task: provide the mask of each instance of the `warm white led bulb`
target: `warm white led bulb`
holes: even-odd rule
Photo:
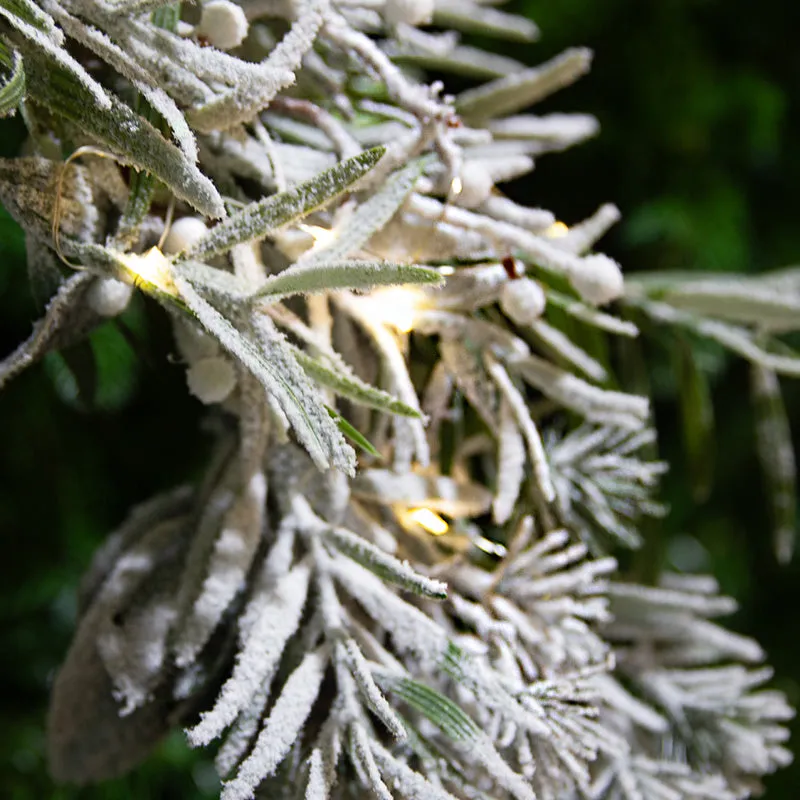
[[[163,244],[162,251],[167,254],[175,254],[183,251],[195,244],[208,233],[208,229],[202,219],[195,217],[187,216],[174,221],[170,227],[168,234]]]
[[[244,40],[248,33],[249,25],[243,9],[239,6],[227,0],[213,0],[203,5],[200,22],[196,29],[197,33],[206,38],[211,45],[221,50],[228,50],[238,47]]]
[[[202,358],[190,366],[187,372],[187,382],[190,392],[205,404],[219,403],[226,399],[236,386],[236,372],[231,362],[223,357]]]
[[[391,24],[398,24],[403,23],[415,26],[428,24],[432,21],[434,9],[434,0],[386,0],[384,8],[384,14],[387,22]]]
[[[90,287],[87,294],[87,300],[91,309],[101,316],[106,317],[114,317],[120,314],[126,309],[132,295],[133,286],[113,278],[99,278]]]
[[[578,262],[577,266],[571,270],[569,276],[570,282],[584,300],[593,305],[603,305],[620,297],[624,291],[624,279],[619,265],[612,259],[602,254],[595,254],[587,257]]]
[[[543,314],[546,304],[545,294],[539,284],[529,278],[524,277],[515,280],[511,280],[504,284],[501,291],[500,302],[501,309],[515,323],[522,326],[529,326]]]

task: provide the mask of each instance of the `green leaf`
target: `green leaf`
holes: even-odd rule
[[[205,260],[214,255],[228,251],[235,245],[265,237],[276,232],[280,228],[301,218],[343,193],[371,169],[379,160],[385,151],[384,147],[376,147],[344,161],[289,190],[249,205],[212,229],[206,236],[183,254],[185,259]]]
[[[592,53],[584,48],[572,48],[538,67],[533,67],[462,92],[456,99],[456,108],[460,115],[472,122],[509,115],[530,106],[557,90],[572,83],[589,69]]]
[[[415,571],[407,562],[403,562],[354,533],[345,529],[332,527],[325,530],[324,536],[337,550],[349,557],[385,581],[406,590],[422,596],[443,600],[447,597],[446,584],[432,579]]]
[[[675,366],[678,380],[680,409],[682,421],[682,432],[691,481],[692,493],[695,501],[701,502],[707,499],[712,485],[715,455],[714,415],[710,389],[707,377],[698,365],[697,358],[690,345],[685,339],[680,338],[675,349]]]
[[[376,677],[381,688],[397,696],[437,726],[443,733],[456,742],[467,743],[477,740],[481,732],[478,726],[461,708],[448,698],[429,686],[409,678],[391,675],[387,672],[379,672]]]
[[[365,382],[354,374],[333,368],[298,347],[293,346],[293,352],[299,364],[312,379],[321,384],[332,389],[338,394],[356,403],[382,411],[408,417],[421,418],[420,412],[399,400],[392,395]]]
[[[360,448],[373,457],[380,458],[380,453],[370,441],[348,421],[332,408],[326,406],[329,415],[335,422],[341,433],[353,442]]]
[[[336,262],[347,258],[363,248],[375,233],[381,230],[394,216],[409,194],[425,167],[430,162],[430,158],[424,157],[413,161],[402,169],[391,175],[373,195],[360,204],[350,216],[337,228],[331,242],[321,247],[316,247],[304,254],[298,263],[304,265]]]
[[[152,124],[111,94],[109,108],[100,107],[95,96],[80,77],[70,71],[50,54],[35,46],[26,45],[24,53],[30,98],[77,125],[83,132],[108,148],[121,162],[149,172],[161,180],[179,198],[184,200],[205,215],[216,218],[225,216],[223,202],[213,183],[172,144],[163,137]]]
[[[798,525],[796,492],[797,470],[789,423],[778,380],[775,373],[758,365],[753,365],[751,372],[751,394],[756,416],[757,451],[768,489],[774,528],[773,539],[776,556],[781,563],[788,563],[792,558]]]
[[[21,55],[17,51],[10,49],[4,41],[0,40],[0,65],[11,73],[4,83],[0,87],[0,117],[10,116],[15,112],[20,102],[24,99],[26,90],[25,74]]]
[[[348,289],[365,291],[376,286],[407,284],[419,284],[440,285],[443,279],[439,272],[430,268],[409,264],[401,264],[378,261],[342,261],[340,262],[293,266],[274,276],[268,278],[262,286],[251,295],[251,299],[273,298],[278,299],[291,295]]]
[[[683,327],[718,343],[754,364],[787,376],[800,377],[800,355],[785,347],[781,353],[774,353],[767,350],[760,342],[756,342],[754,334],[749,329],[716,320],[702,318],[675,308],[668,304],[654,301],[644,298],[626,296],[624,302],[642,310],[653,320],[660,323]]]
[[[265,319],[257,331],[249,331],[247,336],[239,330],[196,291],[190,282],[179,274],[175,274],[174,279],[181,296],[203,327],[210,333],[255,376],[274,397],[291,424],[298,438],[319,468],[324,469],[332,465],[349,474],[354,473],[355,457],[353,451],[345,442],[337,426],[331,422],[318,392],[294,359],[284,338]],[[255,342],[249,337],[255,334]]]

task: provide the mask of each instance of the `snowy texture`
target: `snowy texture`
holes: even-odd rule
[[[632,392],[613,371],[608,344],[640,335],[631,317],[708,338],[751,362],[760,451],[774,512],[776,548],[784,561],[792,555],[796,469],[777,375],[800,376],[800,357],[777,337],[800,327],[797,269],[751,278],[624,275],[618,264],[596,248],[620,212],[608,204],[570,227],[544,208],[528,208],[503,196],[501,185],[531,171],[538,159],[595,135],[597,122],[583,113],[535,115],[529,109],[588,70],[591,52],[574,48],[532,69],[461,41],[463,31],[527,42],[539,35],[534,25],[482,0],[214,0],[199,7],[151,0],[18,0],[0,4],[10,34],[0,47],[10,78],[0,89],[0,114],[13,113],[24,98],[31,156],[0,161],[0,200],[26,232],[33,280],[47,279],[52,298],[30,337],[0,363],[0,387],[47,353],[69,346],[124,309],[134,289],[150,294],[171,315],[176,354],[219,439],[197,490],[180,490],[138,507],[93,561],[82,591],[78,631],[53,690],[48,750],[55,777],[86,784],[128,771],[175,724],[198,747],[223,739],[216,760],[225,798],[410,798],[737,800],[759,792],[761,776],[787,763],[785,697],[768,687],[760,646],[716,623],[735,606],[708,577],[665,575],[657,587],[629,583],[608,550],[642,543],[641,519],[665,513],[656,496],[661,473],[648,398]],[[41,151],[48,137],[86,144],[64,165]],[[425,69],[475,83],[455,97],[423,78]]]

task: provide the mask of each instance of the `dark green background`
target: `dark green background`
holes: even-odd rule
[[[541,104],[540,110],[593,112],[603,125],[600,137],[572,151],[540,159],[532,176],[509,190],[519,200],[553,209],[566,223],[574,223],[608,200],[619,204],[626,220],[603,242],[603,249],[621,262],[626,271],[678,268],[756,272],[797,262],[800,251],[797,196],[800,178],[800,6],[781,0],[727,0],[523,0],[512,5],[531,14],[543,30],[541,43],[501,48],[533,65],[573,44],[595,49],[594,70],[582,82]],[[58,358],[28,372],[0,395],[0,618],[0,796],[23,800],[38,798],[181,798],[213,795],[214,777],[176,734],[136,775],[91,791],[56,789],[47,776],[43,758],[44,718],[48,681],[67,648],[74,620],[74,588],[94,549],[132,503],[196,475],[209,440],[201,430],[203,410],[184,390],[182,368],[171,363],[168,330],[159,311],[139,298],[125,316],[129,339],[110,325],[93,336],[92,347],[102,369],[91,408],[76,406]],[[693,498],[680,432],[667,335],[659,333],[647,340],[646,359],[655,396],[661,453],[674,467],[663,488],[673,514],[652,533],[658,543],[645,556],[711,570],[743,606],[730,625],[760,639],[776,671],[776,684],[800,703],[800,649],[797,613],[800,602],[800,565],[777,566],[772,553],[768,507],[756,461],[745,365],[702,347],[698,356],[712,383],[717,426],[714,482],[705,502]],[[27,287],[22,237],[4,215],[0,220],[0,353],[7,354],[29,331],[37,310]],[[771,800],[800,797],[800,768],[794,766],[767,781]],[[783,381],[796,447],[800,442],[800,383]],[[12,120],[0,126],[2,153],[15,153],[21,130]]]

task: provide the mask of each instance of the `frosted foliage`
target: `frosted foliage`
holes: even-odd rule
[[[644,525],[667,512],[656,497],[662,473],[649,402],[616,374],[617,350],[641,334],[631,319],[687,330],[751,361],[759,443],[780,558],[791,558],[796,521],[796,465],[778,376],[800,376],[800,357],[780,337],[799,328],[798,270],[754,277],[627,274],[602,251],[601,239],[621,215],[610,203],[577,222],[508,199],[504,184],[532,171],[537,160],[595,136],[599,123],[586,113],[536,113],[535,105],[584,75],[592,53],[577,47],[533,68],[467,43],[466,33],[530,43],[540,34],[534,24],[484,0],[211,0],[199,4],[130,0],[18,0],[0,3],[10,77],[2,87],[0,115],[18,110],[31,133],[22,157],[0,160],[0,201],[25,231],[32,284],[50,300],[28,338],[0,362],[0,388],[49,353],[69,347],[126,308],[134,291],[144,291],[169,314],[175,340],[172,356],[203,409],[203,435],[216,441],[198,483],[139,505],[95,556],[81,590],[76,636],[53,686],[47,748],[54,777],[83,784],[115,777],[136,766],[172,727],[184,727],[192,746],[215,745],[223,799],[308,799],[508,800],[739,800],[759,793],[763,776],[788,763],[786,698],[772,687],[759,644],[719,624],[735,606],[708,577],[669,574],[653,587],[629,582],[612,551],[642,544]],[[84,144],[67,163],[55,160],[54,143]],[[465,89],[453,97],[449,74]]]

